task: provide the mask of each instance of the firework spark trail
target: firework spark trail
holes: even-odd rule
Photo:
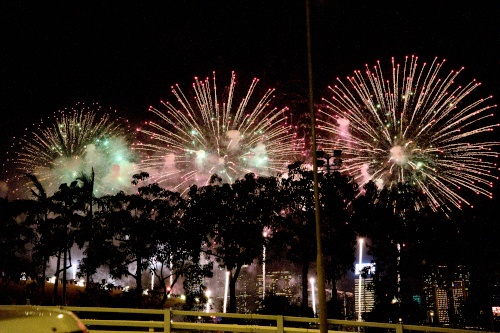
[[[464,203],[472,206],[460,189],[465,188],[475,193],[491,197],[493,181],[498,179],[497,173],[498,143],[485,138],[499,123],[492,123],[493,113],[489,110],[496,106],[489,103],[490,97],[469,101],[471,93],[481,85],[474,80],[464,86],[455,85],[455,80],[464,68],[448,73],[443,80],[439,76],[445,61],[419,64],[418,57],[412,56],[405,59],[404,65],[397,64],[392,58],[392,71],[389,76],[378,63],[372,69],[367,64],[365,72],[355,71],[353,76],[347,77],[347,84],[337,78],[338,84],[329,88],[333,95],[330,99],[323,98],[326,108],[320,111],[319,127],[324,136],[317,141],[324,149],[341,149],[343,158],[343,169],[353,175],[361,186],[371,180],[382,186],[391,186],[399,182],[409,182],[418,186],[426,195],[434,209],[456,207],[461,208]]]
[[[155,182],[170,186],[175,190],[183,191],[193,184],[205,185],[213,174],[217,174],[226,182],[232,182],[250,172],[260,175],[275,175],[286,170],[288,164],[294,161],[299,148],[298,141],[287,122],[287,108],[280,109],[271,107],[270,103],[275,89],[269,89],[253,107],[252,97],[259,80],[254,79],[240,104],[234,109],[233,104],[235,96],[236,76],[233,71],[230,83],[226,90],[225,98],[219,96],[214,72],[212,79],[199,80],[196,76],[193,85],[194,96],[187,96],[177,84],[171,88],[180,108],[162,100],[163,111],[150,106],[150,111],[160,120],[146,122],[146,128],[141,128],[137,131],[147,136],[144,141],[135,145],[136,149],[142,153],[144,157],[139,166],[142,170],[147,171]]]
[[[18,142],[18,148],[14,148],[14,155],[13,162],[20,175],[16,175],[17,182],[21,184],[19,190],[19,195],[23,196],[25,185],[23,180],[26,173],[34,174],[49,195],[54,193],[62,183],[71,183],[82,173],[90,175],[93,167],[95,174],[95,182],[94,186],[96,195],[111,194],[131,188],[133,165],[133,152],[129,149],[130,141],[127,137],[124,124],[117,119],[113,119],[97,105],[86,107],[80,104],[75,107],[60,111],[46,123],[42,122],[35,131],[26,133]]]

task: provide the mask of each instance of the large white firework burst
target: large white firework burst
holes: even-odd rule
[[[194,94],[187,96],[178,85],[172,86],[172,92],[177,100],[177,105],[162,101],[162,110],[150,106],[150,110],[158,119],[147,122],[144,128],[137,129],[145,136],[144,141],[134,145],[144,156],[139,166],[142,171],[147,171],[155,182],[182,191],[194,184],[205,185],[212,175],[216,174],[226,182],[232,182],[250,172],[260,175],[274,175],[286,171],[287,165],[295,160],[297,149],[297,142],[286,117],[287,107],[279,109],[270,105],[275,89],[269,89],[261,98],[254,101],[252,96],[259,80],[255,78],[240,103],[235,102],[236,74],[232,72],[230,84],[224,89],[224,93],[220,97],[216,87],[215,72],[212,79],[199,80],[195,76],[195,81],[192,86]]]
[[[55,192],[62,183],[70,183],[83,174],[90,176],[93,169],[95,174],[94,187],[96,195],[111,194],[131,188],[132,173],[135,168],[133,160],[133,151],[129,149],[130,139],[126,132],[125,122],[104,110],[96,103],[88,107],[83,104],[77,104],[76,106],[59,111],[54,116],[46,121],[41,121],[34,131],[27,130],[14,147],[14,157],[12,161],[17,171],[16,177],[23,185],[28,180],[23,175],[28,173],[35,175],[49,195]],[[24,196],[26,186],[19,186],[20,196]]]
[[[435,209],[456,207],[460,208],[465,204],[472,206],[463,189],[467,189],[475,193],[491,197],[493,181],[498,179],[497,172],[498,142],[491,139],[493,129],[499,125],[494,120],[491,109],[496,106],[490,103],[491,96],[479,99],[472,98],[471,93],[481,84],[474,80],[464,86],[454,83],[457,77],[463,69],[453,70],[441,77],[445,61],[434,60],[430,63],[419,64],[417,56],[406,57],[402,66],[392,59],[392,70],[384,71],[379,62],[373,67],[366,66],[365,72],[355,71],[353,76],[347,77],[347,84],[338,78],[336,85],[329,87],[332,97],[324,100],[326,108],[320,111],[321,117],[317,121],[324,136],[317,141],[324,149],[337,149],[342,151],[343,169],[353,175],[361,185],[371,180],[381,186],[391,186],[400,182],[408,182],[420,188]]]

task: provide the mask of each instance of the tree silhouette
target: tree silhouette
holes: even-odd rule
[[[342,175],[338,172],[324,173],[319,178],[319,185],[321,210],[321,215],[324,258],[325,262],[326,280],[330,282],[335,287],[336,281],[345,276],[348,271],[353,271],[353,264],[355,260],[354,254],[356,243],[355,225],[351,219],[352,211],[352,203],[358,193],[358,186],[352,177]]]
[[[7,292],[10,285],[18,282],[22,274],[31,275],[37,273],[30,264],[31,258],[26,257],[27,251],[27,246],[34,236],[33,231],[28,224],[17,219],[20,214],[25,215],[33,211],[33,202],[24,200],[20,201],[10,202],[5,198],[0,198],[0,226],[1,230],[0,235],[0,270],[0,301],[7,302]]]
[[[364,187],[365,193],[357,199],[354,207],[355,214],[356,228],[360,235],[369,239],[367,243],[368,254],[372,256],[375,267],[372,287],[375,293],[375,307],[368,320],[397,322],[401,320],[407,323],[410,319],[416,322],[422,319],[420,314],[412,313],[405,313],[404,309],[413,309],[413,295],[422,288],[422,248],[418,236],[422,226],[421,222],[430,211],[421,205],[423,195],[408,183],[378,190],[373,182],[369,182]]]
[[[272,181],[263,177],[257,177],[253,174],[248,174],[242,179],[237,181],[233,184],[222,184],[220,178],[215,175],[211,178],[209,185],[198,188],[193,186],[189,192],[189,209],[188,213],[192,223],[197,220],[203,228],[206,238],[204,251],[210,257],[214,257],[220,267],[225,268],[229,276],[229,312],[236,312],[236,285],[242,266],[251,264],[253,260],[259,257],[264,243],[264,238],[262,234],[264,226],[269,225],[269,219],[271,207],[264,194],[267,187],[271,187]]]
[[[314,211],[315,207],[313,192],[314,185],[312,171],[305,169],[300,162],[289,166],[288,174],[286,178],[282,178],[279,186],[278,201],[280,206],[282,207],[280,217],[276,218],[275,232],[274,230],[271,247],[281,246],[284,253],[287,259],[301,267],[302,300],[301,307],[301,313],[305,316],[308,312],[308,275],[311,262],[315,262],[316,254],[315,221]]]
[[[84,212],[81,199],[81,190],[76,180],[69,185],[65,184],[61,184],[58,190],[51,198],[51,205],[55,218],[53,219],[54,225],[54,236],[57,241],[58,248],[56,256],[57,258],[57,265],[55,274],[56,278],[54,289],[54,301],[57,305],[59,303],[57,295],[58,291],[59,274],[62,272],[62,297],[61,304],[66,306],[67,270],[72,267],[71,260],[71,249],[75,242],[75,232],[81,224],[84,217]]]
[[[53,224],[49,217],[51,203],[44,188],[35,175],[31,174],[26,174],[26,177],[29,178],[34,187],[30,189],[36,203],[31,210],[28,223],[35,227],[36,237],[32,244],[33,248],[33,256],[36,263],[40,265],[40,272],[41,276],[39,280],[42,291],[42,298],[45,294],[46,271],[48,262],[51,256],[56,253],[52,230]]]
[[[158,306],[162,308],[175,285],[176,285],[182,277],[187,299],[196,298],[200,299],[204,297],[199,292],[203,278],[212,275],[212,263],[202,264],[200,260],[201,246],[204,237],[199,232],[199,226],[190,224],[188,220],[183,218],[186,210],[186,202],[178,192],[162,191],[156,195],[158,200],[156,222],[155,238],[153,245],[153,250],[154,256],[150,258],[149,266],[152,272],[159,282],[162,295],[161,301]]]
[[[148,268],[150,259],[154,254],[154,245],[157,226],[155,218],[158,213],[158,202],[157,197],[162,190],[156,183],[139,188],[136,194],[128,195],[122,192],[107,198],[108,200],[104,206],[107,210],[103,212],[114,239],[109,240],[111,254],[108,258],[110,271],[111,275],[116,278],[120,278],[124,276],[131,276],[135,279],[136,285],[135,291],[136,301],[139,302],[143,291],[142,280],[142,273]],[[135,265],[135,272],[132,270]]]
[[[95,230],[103,225],[97,225],[94,219],[93,209],[94,207],[94,183],[95,177],[94,170],[92,167],[90,176],[84,173],[80,173],[76,179],[79,184],[80,190],[79,203],[83,211],[84,217],[82,223],[80,224],[75,236],[79,248],[82,249],[86,245],[84,252],[85,257],[82,260],[81,267],[85,271],[86,283],[86,290],[91,286],[91,278],[100,264],[100,260],[94,260],[100,258],[93,248],[95,236],[97,236],[101,231]]]
[[[288,176],[280,181],[278,200],[281,210],[280,217],[276,218],[276,229],[271,240],[274,248],[281,246],[287,258],[292,262],[300,266],[302,271],[302,301],[301,306],[303,315],[308,314],[308,274],[311,263],[315,262],[316,254],[315,220],[314,211],[315,207],[313,194],[314,188],[312,171],[306,168],[302,163],[298,162],[289,166]],[[353,268],[355,238],[354,227],[350,222],[350,204],[357,193],[357,185],[351,177],[344,176],[337,172],[319,174],[318,183],[320,198],[323,251],[327,280],[335,285],[335,281],[345,275],[348,270]]]

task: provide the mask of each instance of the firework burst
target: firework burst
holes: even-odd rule
[[[498,179],[496,159],[499,142],[488,139],[497,123],[493,123],[491,96],[477,100],[472,99],[471,93],[481,84],[474,80],[464,86],[456,85],[455,80],[463,69],[452,71],[440,78],[444,61],[440,62],[436,59],[431,63],[419,64],[417,56],[407,57],[403,65],[399,65],[392,58],[392,71],[384,72],[379,63],[373,67],[366,66],[365,72],[355,71],[353,76],[347,77],[347,84],[337,78],[338,84],[329,88],[332,94],[331,99],[323,99],[326,109],[320,111],[321,119],[317,120],[324,135],[318,142],[324,149],[342,149],[343,169],[353,175],[360,185],[372,180],[380,186],[391,186],[399,182],[410,182],[421,189],[434,209],[456,207],[460,208],[465,204],[471,206],[462,189],[466,189],[481,195],[492,197],[493,181]]]
[[[239,106],[234,106],[236,79],[234,71],[231,76],[231,80],[222,97],[218,95],[214,72],[213,79],[199,80],[195,78],[192,98],[185,95],[178,85],[172,86],[172,92],[177,100],[178,107],[166,102],[161,102],[163,106],[162,111],[150,106],[150,110],[158,120],[147,122],[145,127],[137,130],[147,137],[135,147],[145,156],[139,166],[143,170],[149,172],[154,181],[182,191],[193,184],[205,185],[212,175],[216,174],[226,182],[232,182],[250,172],[262,175],[271,175],[285,171],[288,163],[294,159],[297,147],[295,136],[287,123],[286,108],[279,109],[269,106],[275,90],[269,89],[255,104],[251,98],[259,79],[254,79]]]
[[[131,173],[134,168],[132,151],[130,150],[124,124],[118,119],[113,119],[96,104],[89,107],[80,104],[73,108],[59,111],[45,123],[41,122],[35,131],[25,133],[16,145],[18,149],[13,149],[15,156],[12,161],[16,167],[17,173],[16,178],[23,183],[24,174],[28,173],[36,176],[46,191],[50,194],[56,191],[62,183],[70,183],[83,173],[90,175],[93,168],[95,173],[95,182],[94,186],[96,194],[112,194],[131,186],[132,177]],[[18,189],[22,194],[24,186]]]

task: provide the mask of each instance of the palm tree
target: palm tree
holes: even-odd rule
[[[81,194],[80,198],[85,214],[85,222],[80,226],[77,241],[79,248],[83,248],[85,243],[87,244],[87,248],[83,253],[87,255],[83,260],[86,275],[86,291],[90,287],[91,277],[98,263],[90,262],[97,258],[92,254],[93,240],[99,230],[95,230],[93,209],[94,203],[94,183],[95,177],[94,168],[92,168],[90,176],[82,172],[76,179],[81,184]]]
[[[69,186],[66,184],[61,184],[58,191],[52,196],[53,210],[56,215],[55,219],[56,235],[59,245],[57,256],[56,278],[62,272],[63,276],[62,281],[63,285],[62,294],[62,304],[65,305],[66,301],[66,293],[67,271],[71,267],[71,250],[75,241],[75,232],[81,224],[83,217],[83,209],[80,198],[81,196],[81,189],[78,185],[78,181],[73,181]],[[57,278],[54,290],[55,303],[57,303],[57,294],[58,280]],[[60,265],[62,259],[62,269]]]
[[[41,271],[42,276],[40,280],[43,297],[45,294],[45,285],[47,264],[51,256],[55,253],[52,233],[52,222],[49,218],[51,203],[44,188],[35,175],[31,174],[26,174],[26,178],[27,176],[33,184],[34,188],[31,188],[31,193],[37,202],[37,211],[31,216],[36,226],[36,230],[39,236],[39,240],[35,245],[35,257],[39,257],[42,266]]]

